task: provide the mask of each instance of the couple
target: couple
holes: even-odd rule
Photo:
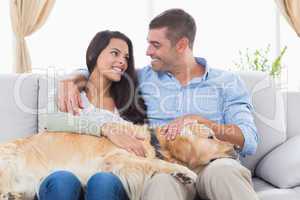
[[[104,31],[97,34],[92,41],[87,51],[87,64],[89,73],[84,72],[75,75],[61,82],[59,98],[59,106],[62,111],[73,112],[78,115],[104,116],[97,122],[102,123],[102,135],[109,138],[113,143],[140,156],[145,155],[140,143],[140,139],[128,130],[118,134],[104,128],[103,119],[122,122],[126,120],[135,123],[148,123],[152,126],[164,125],[164,134],[166,138],[172,140],[179,134],[183,124],[192,121],[205,124],[213,130],[217,138],[234,144],[242,156],[254,154],[257,146],[257,133],[251,113],[251,107],[248,94],[242,81],[236,76],[228,72],[209,68],[204,58],[195,58],[192,51],[196,28],[194,19],[187,13],[180,9],[170,9],[157,16],[151,21],[149,26],[147,55],[151,57],[151,65],[142,69],[135,74],[133,58],[132,45],[129,39],[119,32]],[[236,160],[223,158],[215,160],[206,166],[203,171],[199,174],[194,188],[197,192],[200,198],[213,200],[258,199],[252,187],[251,173]],[[39,199],[79,199],[82,194],[82,189],[78,180],[72,173],[65,171],[59,171],[51,174],[42,182],[39,192]],[[143,193],[143,199],[165,199],[180,200],[193,198],[193,192],[167,174],[157,174],[146,184]],[[86,191],[86,199],[128,199],[120,180],[111,173],[97,173],[88,180]]]

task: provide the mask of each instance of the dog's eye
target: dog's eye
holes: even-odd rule
[[[209,139],[213,139],[213,135],[209,135],[208,138]]]

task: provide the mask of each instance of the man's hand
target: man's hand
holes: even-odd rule
[[[58,94],[58,106],[59,110],[63,112],[67,112],[71,113],[75,115],[79,115],[80,109],[84,108],[83,107],[83,104],[81,100],[80,93],[80,92],[77,86],[74,82],[74,81],[70,79],[65,79],[67,80],[63,80],[59,81]]]
[[[144,157],[146,156],[146,152],[142,142],[142,141],[146,138],[139,134],[136,134],[134,128],[129,127],[126,125],[119,124],[115,123],[107,123],[106,125],[105,123],[101,129],[101,133],[102,135],[107,137],[111,142],[119,147],[137,155],[138,156]]]
[[[161,134],[165,136],[167,140],[173,140],[177,137],[176,136],[180,134],[184,126],[193,123],[200,123],[203,118],[197,115],[185,115],[187,116],[180,117],[170,122],[170,123],[163,127]]]

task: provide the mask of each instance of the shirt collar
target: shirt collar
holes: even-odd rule
[[[205,58],[199,57],[195,57],[196,62],[205,68],[205,71],[202,77],[200,78],[203,78],[205,81],[207,78],[209,70],[210,72],[210,68],[207,64],[207,62]],[[165,74],[169,76],[169,77],[174,76],[169,72],[157,72],[161,75]]]
[[[196,62],[203,67],[204,67],[205,70],[203,75],[200,77],[196,77],[191,80],[188,84],[188,85],[197,84],[203,81],[206,81],[208,78],[208,74],[210,70],[210,69],[207,63],[206,59],[199,57],[195,57]]]
[[[195,57],[196,62],[201,65],[205,68],[205,71],[202,77],[201,78],[201,79],[206,80],[207,80],[208,74],[210,70],[210,68],[208,64],[207,63],[206,59],[204,58],[199,57]]]
[[[207,80],[209,71],[210,71],[210,69],[205,58],[199,57],[195,57],[196,62],[200,65],[205,68],[205,70],[204,74],[200,77],[196,77],[192,79],[189,83],[190,84],[200,83],[201,81],[206,80]],[[158,72],[157,74],[160,78],[161,79],[167,78],[166,77],[170,78],[174,77],[172,76],[174,75],[169,72]]]

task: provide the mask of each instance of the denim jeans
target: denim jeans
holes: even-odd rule
[[[88,181],[85,195],[83,194],[83,190],[80,182],[76,176],[70,172],[66,171],[56,171],[48,176],[42,183],[39,190],[38,195],[40,200],[80,200],[84,199],[89,200],[128,200],[127,195],[119,178],[111,173],[103,172],[97,173],[92,176]]]

